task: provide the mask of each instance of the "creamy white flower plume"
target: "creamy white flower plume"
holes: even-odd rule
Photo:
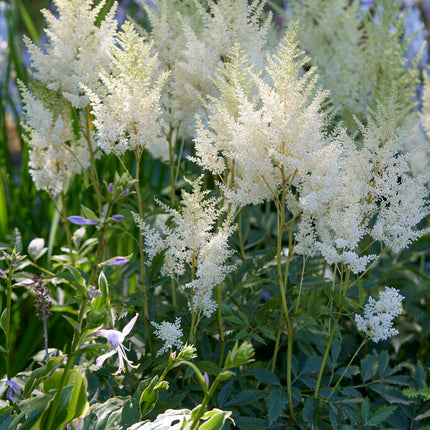
[[[380,292],[379,296],[379,300],[375,301],[371,296],[364,308],[364,317],[357,314],[355,316],[355,320],[358,330],[368,336],[375,342],[387,339],[399,333],[397,329],[393,328],[393,320],[402,313],[402,307],[401,303],[404,297],[400,295],[398,289],[386,287],[384,291]]]
[[[180,329],[181,318],[177,317],[174,324],[166,321],[159,323],[152,321],[151,323],[156,329],[155,334],[160,340],[164,341],[163,347],[157,352],[157,356],[169,351],[173,347],[182,348],[183,344],[180,338],[183,336],[183,332],[181,328]]]

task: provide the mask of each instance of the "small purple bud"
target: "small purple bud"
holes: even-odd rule
[[[19,387],[14,381],[9,380],[5,382],[9,387],[6,394],[6,397],[13,402],[17,402],[22,399],[21,391]]]
[[[101,290],[93,288],[91,288],[89,292],[89,296],[91,300],[92,299],[97,298],[102,296],[102,294]]]
[[[120,195],[123,196],[127,195],[129,192],[129,188],[124,189],[123,191],[121,191]]]
[[[0,271],[0,277],[2,277],[6,278],[7,276],[3,270],[1,268]]]
[[[120,257],[116,257],[111,260],[110,260],[105,263],[108,266],[118,266],[126,264],[129,260],[128,258],[122,257],[118,256]]]
[[[209,387],[209,383],[210,383],[209,379],[209,375],[205,372],[203,375],[203,379],[205,380],[207,387]]]
[[[79,216],[71,216],[67,218],[72,224],[81,225],[93,225],[98,224],[98,221],[87,219],[83,217]]]
[[[120,214],[115,214],[117,215],[113,215],[110,217],[116,221],[116,222],[120,222],[124,220],[124,216]]]
[[[108,191],[112,194],[114,191],[114,186],[111,182],[108,187]]]

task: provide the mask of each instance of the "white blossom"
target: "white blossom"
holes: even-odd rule
[[[160,340],[164,341],[163,347],[157,352],[157,356],[161,355],[169,351],[173,347],[182,348],[183,344],[180,338],[183,336],[183,332],[181,328],[180,329],[181,318],[177,317],[174,324],[166,321],[159,323],[152,321],[151,323],[156,329],[155,334]]]
[[[191,183],[193,188],[191,193],[182,191],[181,212],[160,203],[169,217],[159,219],[155,226],[151,227],[145,223],[134,213],[134,218],[144,236],[145,246],[149,264],[157,253],[164,251],[164,261],[161,271],[162,275],[171,277],[179,282],[190,267],[194,273],[194,278],[182,286],[191,296],[190,308],[194,311],[209,317],[216,308],[216,304],[212,299],[212,292],[215,286],[222,282],[227,274],[236,267],[225,263],[233,252],[228,244],[228,240],[235,228],[232,224],[232,220],[229,216],[220,227],[215,228],[222,211],[218,207],[220,203],[218,199],[206,196],[210,191],[201,191],[201,178]]]
[[[114,18],[116,10],[116,2],[98,26],[96,24],[97,17],[107,0],[102,1],[93,8],[94,0],[54,0],[58,13],[58,18],[47,9],[41,10],[48,24],[48,28],[45,31],[48,37],[46,52],[32,43],[28,38],[25,40],[30,53],[35,79],[43,83],[48,89],[59,92],[62,96],[71,102],[74,107],[81,108],[88,105],[88,98],[81,89],[81,84],[93,89],[96,85],[100,69],[105,67],[110,63],[109,50],[114,41],[114,36],[117,24]]]
[[[97,139],[99,147],[106,153],[113,153],[119,156],[127,150],[140,151],[157,138],[160,125],[158,119],[161,113],[159,102],[162,87],[167,75],[156,76],[157,55],[151,53],[152,43],[147,43],[137,32],[132,23],[127,21],[123,26],[117,37],[118,46],[112,46],[111,51],[112,61],[110,65],[110,73],[100,72],[100,78],[103,85],[95,92],[86,87],[86,91],[92,104],[92,112],[95,116],[94,123],[97,130]]]
[[[356,314],[355,316],[355,320],[358,330],[368,336],[375,342],[387,339],[399,333],[397,329],[393,328],[393,320],[402,313],[402,307],[401,303],[404,297],[400,295],[398,289],[386,287],[384,291],[380,292],[379,296],[379,300],[375,301],[371,296],[364,308],[364,316]]]

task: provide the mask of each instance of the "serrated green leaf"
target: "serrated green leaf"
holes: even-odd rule
[[[272,389],[267,397],[268,413],[269,426],[273,424],[283,412],[288,402],[288,397],[284,390],[279,388],[275,388],[277,389]]]
[[[377,384],[370,384],[369,386],[371,389],[379,394],[386,400],[390,403],[398,403],[406,405],[410,404],[412,401],[405,399],[401,392],[398,388],[385,384]]]
[[[364,422],[367,423],[368,420],[370,416],[370,403],[369,398],[366,397],[362,403],[361,406],[361,414]]]
[[[277,376],[265,368],[262,367],[247,369],[244,375],[251,375],[255,377],[262,383],[266,385],[272,385],[281,386],[281,384]]]
[[[276,335],[268,328],[264,326],[259,327],[258,328],[263,334],[263,335],[270,339],[274,341],[276,341]]]
[[[314,397],[309,396],[311,397],[308,397],[305,403],[303,410],[303,419],[304,419],[306,423],[313,426],[317,407]]]
[[[389,358],[388,353],[387,351],[383,351],[379,356],[378,361],[378,377],[382,379],[385,374],[385,372],[388,366]]]
[[[377,359],[376,355],[370,354],[369,353],[366,357],[361,360],[361,378],[363,382],[364,383],[369,380],[376,374],[377,366]]]
[[[377,410],[372,416],[367,423],[369,425],[375,425],[375,426],[381,423],[387,419],[397,408],[397,406],[390,406],[384,405],[377,409]]]
[[[227,406],[235,406],[248,405],[253,403],[259,400],[263,397],[264,397],[265,393],[259,390],[247,390],[242,392],[235,396],[224,405]]]

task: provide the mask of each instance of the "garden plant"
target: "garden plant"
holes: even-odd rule
[[[42,11],[42,32],[21,0],[0,3],[7,39],[0,54],[2,104],[0,108],[0,355],[0,429],[74,430],[359,429],[430,429],[430,281],[429,194],[430,82],[427,77],[425,42],[410,58],[410,47],[421,30],[407,36],[404,26],[414,7],[397,0],[374,0],[365,6],[356,0],[309,0],[278,2],[235,0],[162,0],[126,2],[83,0],[55,0]],[[16,124],[19,160],[12,150],[10,124]]]

